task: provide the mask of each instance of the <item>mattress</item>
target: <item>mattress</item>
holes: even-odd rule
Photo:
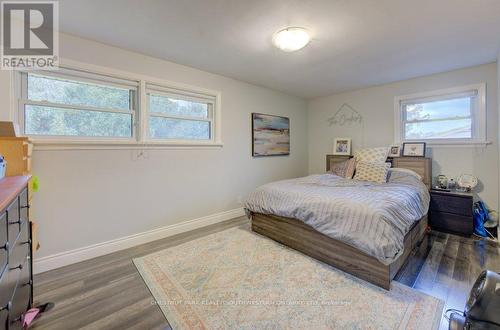
[[[376,258],[384,264],[389,265],[403,253],[405,236],[416,222],[428,213],[430,197],[427,187],[416,177],[407,173],[393,172],[386,183],[377,183],[347,179],[328,173],[275,182],[261,186],[251,193],[245,203],[246,214],[257,213],[268,214],[297,219],[305,223],[321,233],[350,245]]]

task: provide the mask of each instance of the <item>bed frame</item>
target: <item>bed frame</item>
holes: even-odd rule
[[[427,227],[427,215],[416,222],[404,238],[404,250],[401,256],[389,265],[385,265],[375,258],[358,249],[340,241],[329,237],[321,233],[299,220],[295,219],[257,213],[252,213],[252,231],[261,234],[312,257],[383,288],[389,290],[391,281],[407,260],[413,250],[418,246],[425,236]],[[430,187],[431,181],[431,158],[423,158],[403,157],[399,158],[389,159],[395,167],[412,169],[422,176],[424,183]],[[346,160],[350,156],[341,156],[327,155],[327,170],[337,162]]]

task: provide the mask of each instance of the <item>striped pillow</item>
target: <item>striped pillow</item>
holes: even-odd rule
[[[356,169],[356,173],[354,177],[355,180],[368,181],[379,183],[383,183],[387,182],[387,177],[390,166],[391,168],[391,163],[381,163],[379,162],[377,163],[361,161],[357,163]]]
[[[338,176],[350,179],[352,178],[356,167],[356,162],[354,158],[349,159],[349,160],[335,164],[331,169],[330,172]]]
[[[354,157],[356,161],[373,162],[383,163],[386,161],[389,151],[390,148],[386,147],[381,147],[377,148],[366,148],[358,150],[354,152]]]

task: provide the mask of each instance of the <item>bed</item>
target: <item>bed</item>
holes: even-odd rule
[[[428,192],[431,181],[431,160],[427,158],[403,158],[388,159],[395,168],[411,169],[422,177],[422,182],[414,183],[411,178],[397,174],[386,184],[372,184],[365,182],[340,178],[330,174],[315,175],[297,179],[281,181],[260,187],[250,195],[245,207],[252,222],[252,230],[312,257],[383,288],[389,290],[391,281],[406,261],[411,253],[421,242],[426,232],[429,199]],[[346,160],[345,156],[327,155],[327,171],[333,164]],[[351,212],[348,219],[344,212]],[[316,201],[327,201],[328,205]],[[342,206],[349,203],[353,204],[348,207]]]

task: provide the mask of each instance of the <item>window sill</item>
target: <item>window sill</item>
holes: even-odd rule
[[[425,140],[411,141],[404,141],[400,144],[404,143],[408,143],[425,142],[427,147],[487,147],[485,146],[490,145],[493,143],[490,141],[473,140],[467,141],[439,141],[427,140],[423,139]]]
[[[39,151],[75,150],[142,150],[146,149],[157,150],[180,149],[220,149],[224,146],[222,142],[179,142],[181,141],[169,142],[158,141],[152,142],[141,142],[119,141],[77,141],[43,140],[31,139],[34,145],[34,150]]]

